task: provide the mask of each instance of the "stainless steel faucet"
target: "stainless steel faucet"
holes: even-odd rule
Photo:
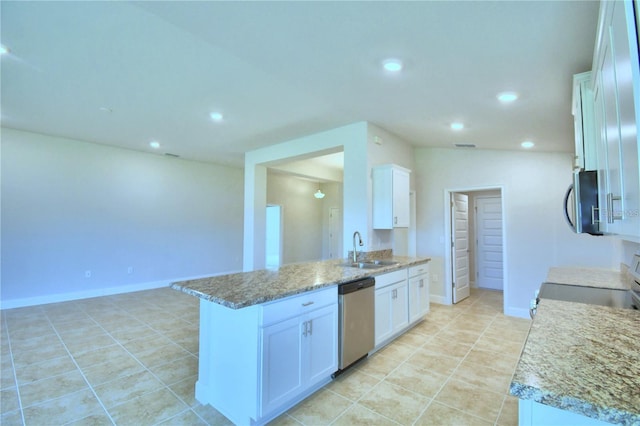
[[[360,233],[357,231],[355,231],[353,235],[353,263],[356,263],[357,261],[356,241],[356,235],[358,236],[359,246],[363,246],[363,242]]]

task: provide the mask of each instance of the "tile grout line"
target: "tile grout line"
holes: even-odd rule
[[[176,414],[177,415],[192,408],[187,404],[174,392],[162,380],[131,352],[117,339],[94,318],[88,313],[86,314],[110,337],[132,358],[150,374],[163,385],[163,387],[167,390],[182,403],[187,407],[187,408]],[[131,315],[137,320],[141,322],[155,332],[170,340],[171,343],[185,349],[174,342],[163,333],[152,327],[152,325],[145,321],[141,320],[134,315]],[[155,389],[137,396],[133,399],[139,398],[157,391],[159,389]],[[102,403],[100,399],[94,391],[94,393],[107,413],[110,419],[112,419],[111,414]],[[121,376],[100,384],[100,385],[109,383],[127,376]],[[165,421],[176,416],[172,416],[161,420],[153,425],[155,425]],[[176,361],[176,360],[172,360],[165,363],[160,364],[157,366],[162,366]],[[114,408],[127,403],[127,401],[115,405],[111,408]],[[198,414],[194,410],[194,414],[203,420]],[[186,351],[192,356],[194,355],[189,351]],[[130,314],[128,310],[124,310],[128,314]],[[134,339],[131,341],[140,340],[142,339]],[[179,360],[188,356],[176,359]],[[116,421],[112,421],[116,426]],[[155,305],[149,304],[151,306]]]
[[[49,323],[53,329],[56,335],[61,342],[63,346],[66,351],[92,393],[114,426],[116,424],[115,422],[90,383],[74,357],[56,328],[49,317],[49,315],[45,310],[45,315]],[[87,416],[77,419],[71,421],[81,420],[87,417]],[[90,317],[92,321],[97,322],[91,317]]]
[[[9,349],[12,370],[18,403],[18,407],[23,425],[26,425],[24,414],[20,389],[18,385],[17,375],[16,371],[10,333],[9,332],[9,325],[6,319],[5,311],[1,313],[4,315],[5,330],[7,338],[7,342]]]
[[[186,408],[172,416],[161,420],[154,424],[159,424],[178,416],[185,412],[190,411],[206,424],[210,424],[206,420],[195,411],[192,406],[191,406],[184,401],[162,380],[131,352],[117,339],[99,323],[97,324],[111,337],[115,340],[118,345],[134,359],[149,373],[156,379],[179,401],[184,404]],[[155,328],[148,322],[139,318],[128,310],[124,308],[124,311],[153,331],[168,339],[173,344],[178,346],[183,349],[192,356],[198,359],[199,357],[175,342],[169,337],[159,330]],[[187,356],[189,355],[160,364],[157,367],[163,366],[181,359],[189,357]],[[137,398],[147,395],[158,390],[152,390],[136,397]],[[159,306],[149,303],[148,304],[150,307],[159,307]],[[178,383],[189,378],[184,378],[175,383]],[[116,407],[125,403],[124,401],[123,403],[113,406]],[[142,339],[133,339],[130,341],[140,340]],[[171,315],[175,318],[180,318],[173,315]]]

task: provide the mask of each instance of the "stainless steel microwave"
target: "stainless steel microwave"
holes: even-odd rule
[[[564,202],[564,209],[565,217],[570,227],[577,233],[587,233],[593,235],[604,235],[599,229],[598,217],[600,216],[598,200],[598,184],[597,171],[576,171],[574,174],[574,182],[569,187],[565,195]]]

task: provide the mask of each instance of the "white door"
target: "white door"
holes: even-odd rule
[[[476,267],[477,274],[476,281],[478,287],[496,290],[503,290],[503,273],[502,218],[502,205],[500,197],[478,197],[475,199],[476,221],[476,237],[477,242]]]
[[[266,259],[266,268],[276,268],[280,266],[281,260],[281,239],[282,234],[281,223],[281,206],[275,205],[269,205],[266,209],[266,243],[265,247]]]
[[[336,207],[329,208],[329,258],[332,259],[343,258],[342,247],[342,224],[340,214],[340,209]]]
[[[468,297],[470,293],[469,280],[469,243],[468,230],[469,226],[468,219],[468,195],[457,193],[452,193],[451,203],[452,233],[451,238],[453,293],[453,303],[457,303]]]

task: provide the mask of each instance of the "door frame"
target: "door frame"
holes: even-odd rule
[[[507,303],[509,291],[509,280],[507,267],[508,263],[508,254],[506,226],[507,222],[505,206],[505,202],[507,195],[506,189],[504,185],[494,185],[492,186],[466,187],[445,189],[443,194],[444,200],[444,234],[443,243],[445,244],[444,257],[444,285],[445,289],[444,302],[449,305],[453,304],[452,274],[451,243],[452,230],[451,221],[451,205],[450,205],[452,193],[469,193],[481,191],[495,190],[499,190],[501,195],[501,203],[503,215],[502,228],[503,258],[503,313],[507,311]]]

